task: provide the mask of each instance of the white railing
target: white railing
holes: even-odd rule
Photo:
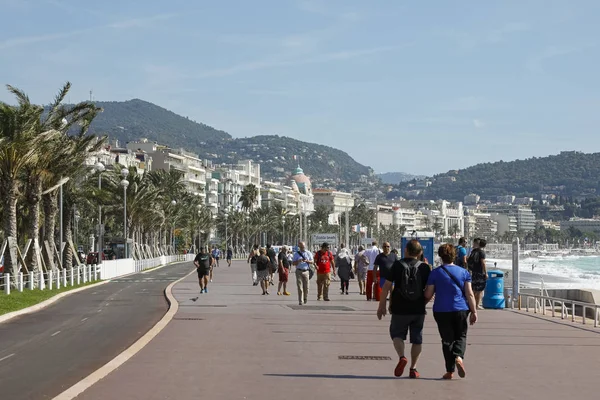
[[[541,313],[547,315],[549,307],[552,317],[556,317],[557,309],[559,307],[561,319],[570,319],[574,322],[579,321],[584,324],[587,324],[587,310],[593,310],[593,323],[594,327],[598,327],[600,322],[600,305],[577,301],[558,298],[542,295],[519,293],[519,310],[523,309],[523,299],[525,309],[528,313],[532,307],[535,313]],[[578,315],[576,308],[581,308],[581,315]]]
[[[46,272],[41,271],[25,275],[19,271],[15,284],[11,281],[11,275],[7,273],[0,277],[0,293],[10,294],[13,289],[21,292],[26,289],[32,290],[36,289],[45,290],[59,289],[63,287],[75,286],[90,282],[115,278],[132,273],[140,272],[152,268],[176,262],[193,261],[195,257],[195,254],[180,255],[162,256],[150,259],[136,260],[132,259],[106,260],[101,264],[97,265],[82,265],[60,270],[57,269]]]
[[[100,266],[96,265],[82,265],[60,270],[56,269],[45,272],[39,271],[30,273],[25,276],[21,271],[17,274],[16,285],[11,284],[11,274],[5,273],[0,283],[0,287],[5,294],[9,294],[13,288],[18,291],[21,292],[27,289],[31,290],[38,289],[42,290],[46,289],[51,290],[55,288],[58,289],[65,287],[80,285],[86,283],[96,281],[100,279]]]

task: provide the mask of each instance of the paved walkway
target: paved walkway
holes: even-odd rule
[[[444,372],[440,340],[432,316],[428,315],[424,336],[424,349],[418,369],[423,377],[419,380],[398,379],[391,376],[397,360],[387,332],[389,319],[378,321],[375,315],[376,303],[366,301],[357,294],[356,282],[352,282],[354,292],[347,296],[337,295],[337,281],[332,286],[334,294],[330,303],[317,302],[313,279],[308,306],[323,306],[323,311],[307,307],[297,310],[290,308],[297,306],[295,286],[290,297],[278,297],[274,288],[270,296],[262,296],[260,289],[250,284],[249,265],[237,261],[231,268],[218,267],[209,294],[199,294],[195,274],[175,286],[174,292],[181,306],[174,320],[148,346],[117,370],[79,396],[79,400],[130,399],[201,399],[224,400],[241,399],[258,400],[282,398],[287,400],[424,398],[447,399],[534,399],[597,398],[600,389],[597,379],[600,356],[600,331],[586,330],[579,325],[570,325],[509,311],[482,310],[479,323],[469,331],[469,345],[465,360],[468,376],[463,380],[443,381],[439,379]],[[338,356],[390,356],[393,360],[347,360]]]

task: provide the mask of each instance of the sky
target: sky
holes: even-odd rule
[[[97,3],[78,0],[0,0],[0,83],[14,85],[26,91],[34,102],[48,103],[65,80],[74,84],[68,100],[75,102],[91,98],[100,101],[143,99],[240,137],[271,133],[336,147],[378,172],[398,171],[429,175],[480,163],[545,156],[565,150],[599,152],[600,98],[600,23],[600,0],[409,1],[393,0],[169,0],[105,0]],[[7,91],[0,88],[0,101],[13,102]]]

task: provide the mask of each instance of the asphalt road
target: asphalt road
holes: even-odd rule
[[[0,324],[0,399],[21,400],[51,399],[102,366],[131,345],[161,319],[168,307],[163,290],[172,282],[184,276],[194,268],[191,262],[184,262],[146,273],[141,273],[122,278],[69,296],[38,312],[16,318]]]

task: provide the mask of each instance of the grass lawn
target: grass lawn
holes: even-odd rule
[[[3,293],[0,293],[0,315],[19,310],[29,307],[44,301],[58,294],[89,285],[100,282],[101,281],[95,281],[73,286],[61,287],[60,289],[46,290],[38,290],[40,289],[30,290],[26,289],[22,292],[18,292],[17,290],[11,290],[11,294],[7,295]]]

